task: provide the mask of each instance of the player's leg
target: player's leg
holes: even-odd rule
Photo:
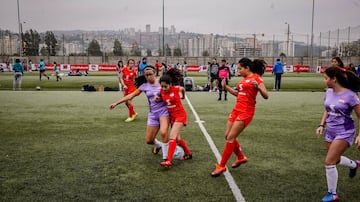
[[[325,200],[330,197],[334,198],[338,198],[337,193],[338,172],[336,166],[336,165],[340,160],[341,156],[348,147],[348,143],[346,141],[342,140],[335,140],[331,143],[326,143],[327,153],[325,161],[326,177],[327,178],[328,194],[322,199]]]

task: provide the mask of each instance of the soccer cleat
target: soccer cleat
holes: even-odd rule
[[[133,115],[132,117],[128,117],[125,121],[126,122],[132,122],[135,118]]]
[[[134,113],[136,114],[133,114],[132,118],[135,119],[137,117],[138,113]]]
[[[162,167],[163,166],[165,168],[171,168],[172,166],[172,162],[167,160],[165,161],[163,161],[160,163]]]
[[[352,178],[356,176],[357,170],[360,165],[360,161],[355,161],[356,165],[356,167],[352,169],[349,170],[349,177]]]
[[[222,173],[226,171],[226,167],[221,167],[220,165],[216,164],[216,168],[211,174],[211,176],[216,177],[220,176]]]
[[[192,154],[185,154],[184,156],[180,158],[181,161],[188,160],[192,159]]]
[[[245,157],[241,159],[237,159],[232,165],[232,168],[236,168],[240,166],[240,165],[245,163],[249,160],[246,159],[248,158],[244,156]]]
[[[160,146],[159,148],[155,146],[153,149],[152,153],[155,155],[156,155],[160,152],[161,148]]]
[[[322,202],[328,202],[337,201],[339,200],[339,196],[337,194],[333,194],[329,192],[322,198]]]

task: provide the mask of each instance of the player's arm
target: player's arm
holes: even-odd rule
[[[221,83],[225,90],[231,94],[235,96],[237,96],[238,92],[239,91],[235,90],[229,86],[227,84],[226,86],[226,81],[224,78]]]
[[[113,103],[109,106],[110,110],[114,109],[116,106],[125,102],[132,99],[140,94],[142,92],[138,89],[135,90],[135,91],[129,94],[117,101],[118,102]]]
[[[321,134],[322,134],[325,127],[326,122],[326,118],[328,115],[327,111],[325,111],[322,118],[318,128],[317,127],[316,133],[319,138]]]
[[[359,104],[355,106],[354,109],[355,112],[358,119],[359,124],[360,122],[360,104]],[[360,128],[358,131],[358,134],[355,141],[356,146],[360,151]]]
[[[180,92],[180,99],[185,99],[185,88],[184,87],[181,87],[179,88]]]

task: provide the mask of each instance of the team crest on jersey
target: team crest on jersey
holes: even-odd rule
[[[339,98],[338,102],[343,103],[345,103],[345,99],[343,98]]]
[[[246,83],[248,83],[252,80],[245,80]]]

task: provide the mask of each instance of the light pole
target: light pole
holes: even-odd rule
[[[311,58],[310,65],[312,68],[313,64],[313,41],[314,35],[313,31],[314,25],[314,8],[315,0],[313,0],[312,11],[312,20],[311,35],[311,47],[310,51],[312,52],[310,52]]]
[[[284,23],[288,25],[287,32],[287,45],[286,50],[287,54],[286,54],[288,58],[289,54],[289,43],[290,37],[289,39],[290,33],[290,24],[286,22]]]
[[[165,46],[164,42],[165,38],[163,37],[165,37],[165,33],[164,20],[164,0],[163,1],[162,8],[163,12],[162,21],[162,44],[163,56],[165,56]]]
[[[21,31],[22,27],[22,26],[20,22],[20,13],[19,4],[19,0],[17,0],[17,4],[18,18],[19,34],[19,56],[22,57],[22,29]]]

